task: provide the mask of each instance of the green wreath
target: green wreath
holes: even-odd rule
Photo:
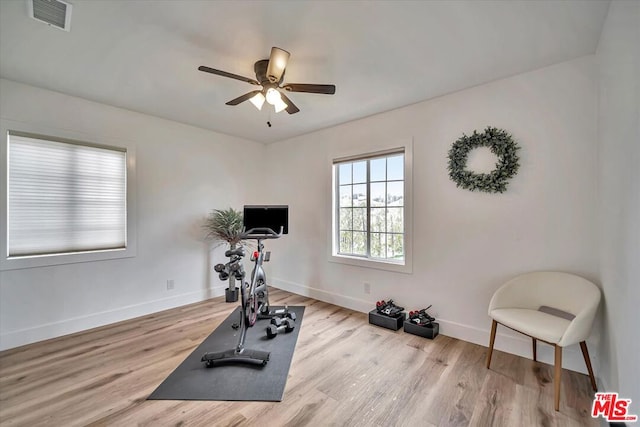
[[[519,167],[519,159],[517,152],[520,148],[513,140],[510,134],[504,130],[491,127],[487,127],[483,134],[478,134],[475,130],[471,136],[464,135],[455,141],[448,154],[449,159],[448,168],[450,178],[460,187],[473,191],[480,191],[492,193],[503,193],[506,189],[508,180],[517,174]],[[489,173],[475,173],[465,169],[469,152],[477,147],[488,147],[498,158],[495,169]]]

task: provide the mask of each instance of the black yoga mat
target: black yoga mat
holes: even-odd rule
[[[271,322],[267,319],[259,320],[248,330],[245,342],[245,348],[270,352],[270,358],[266,366],[243,364],[231,364],[207,368],[201,358],[204,353],[222,351],[236,347],[240,331],[232,328],[233,323],[239,323],[239,307],[193,352],[172,372],[148,398],[150,400],[202,400],[225,401],[282,401],[289,369],[296,344],[304,312],[305,306],[290,306],[289,310],[296,313],[295,329],[290,333],[281,332],[273,340],[266,337],[266,328]],[[283,307],[271,307],[272,310]]]

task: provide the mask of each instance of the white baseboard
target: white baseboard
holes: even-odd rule
[[[270,285],[291,292],[357,311],[367,313],[375,307],[375,302],[347,296],[275,278]],[[490,321],[487,317],[487,329],[462,324],[439,317],[438,321],[440,334],[487,347],[490,335]],[[532,347],[531,340],[521,335],[517,336],[509,332],[503,333],[507,329],[499,326],[495,344],[495,349],[527,358],[532,358]],[[579,345],[563,348],[563,368],[587,374],[587,370]],[[538,361],[553,365],[554,352],[552,347],[539,341],[537,355]],[[590,348],[589,352],[593,366],[599,366],[596,351]]]
[[[193,292],[181,294],[138,304],[131,305],[88,315],[76,317],[23,329],[0,334],[0,351],[36,342],[86,330],[110,324],[193,303],[205,300],[210,298],[225,295],[225,285]]]
[[[313,288],[276,278],[269,280],[269,285],[274,287],[294,293],[299,295],[308,297],[336,305],[356,311],[367,313],[372,309],[372,303],[369,301],[338,294],[315,288]],[[373,307],[375,307],[375,303],[373,303]]]

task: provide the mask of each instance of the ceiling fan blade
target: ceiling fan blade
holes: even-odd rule
[[[257,94],[261,92],[261,90],[257,90],[250,92],[243,95],[227,102],[226,101],[226,105],[229,105],[234,106],[239,104],[247,100],[248,100]]]
[[[235,79],[249,83],[255,85],[260,85],[256,80],[230,73],[205,66],[200,66],[197,70],[210,73],[221,76]]]
[[[306,84],[288,83],[281,87],[287,91],[296,92],[301,92],[323,94],[328,94],[330,95],[335,94],[336,85],[316,84]]]
[[[281,91],[281,96],[284,101],[287,105],[286,111],[290,114],[294,114],[300,111],[298,107],[283,93]]]
[[[284,72],[289,58],[291,53],[282,49],[276,47],[272,47],[268,65],[267,70],[267,78],[273,83],[282,81],[281,80]]]

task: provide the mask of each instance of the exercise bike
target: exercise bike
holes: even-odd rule
[[[220,364],[233,363],[243,363],[266,366],[271,353],[263,351],[245,348],[245,341],[248,328],[254,325],[258,318],[270,317],[268,291],[266,280],[266,275],[262,266],[263,262],[269,261],[270,253],[264,251],[263,240],[280,238],[283,232],[283,226],[278,234],[270,228],[251,228],[241,235],[243,240],[257,240],[257,250],[253,252],[250,259],[254,264],[250,282],[245,282],[246,273],[241,261],[245,255],[245,251],[243,247],[225,252],[225,256],[231,258],[227,264],[219,264],[214,267],[221,280],[227,280],[231,274],[240,281],[241,301],[240,320],[239,324],[240,333],[236,347],[225,351],[205,353],[200,360],[206,363],[206,367],[213,367]]]

